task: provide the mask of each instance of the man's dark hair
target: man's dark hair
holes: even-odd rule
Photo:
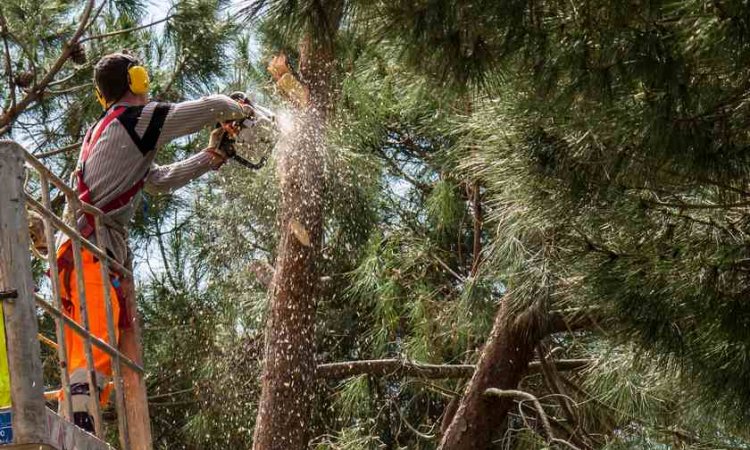
[[[95,66],[94,75],[96,85],[107,102],[115,102],[121,99],[129,90],[128,73],[128,68],[139,63],[136,58],[126,53],[112,53],[101,58]]]

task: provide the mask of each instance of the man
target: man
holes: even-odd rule
[[[142,190],[152,193],[168,192],[179,188],[210,170],[219,168],[226,160],[226,156],[218,147],[221,136],[220,128],[213,132],[208,147],[185,160],[162,166],[153,164],[157,149],[175,138],[196,132],[205,126],[228,120],[251,116],[252,112],[248,106],[239,104],[227,96],[217,95],[175,104],[150,102],[148,95],[148,73],[133,56],[122,52],[104,56],[95,66],[94,81],[96,95],[106,112],[88,132],[83,143],[75,176],[80,201],[97,207],[106,213],[111,223],[103,226],[103,242],[97,242],[98,246],[106,249],[109,255],[122,264],[127,266],[131,257],[127,242],[127,227],[134,214],[136,201]],[[69,329],[65,332],[74,419],[75,424],[89,432],[95,429],[90,409],[90,395],[99,394],[101,403],[108,400],[107,380],[112,374],[111,360],[103,351],[94,348],[93,355],[97,387],[89,386],[83,340]],[[108,339],[103,287],[98,259],[90,252],[83,250],[83,273],[89,324],[92,334],[104,340]],[[70,241],[65,239],[57,249],[61,291],[66,315],[79,322],[81,311]],[[114,272],[107,287],[110,291],[116,323],[116,334],[130,325],[124,318],[125,295],[121,290],[122,274]],[[96,240],[93,217],[80,214],[75,223],[81,234],[91,240]]]

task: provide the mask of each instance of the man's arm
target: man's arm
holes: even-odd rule
[[[153,164],[145,180],[144,189],[148,192],[154,194],[169,192],[179,189],[192,180],[199,177],[211,169],[216,170],[226,162],[227,156],[218,147],[224,134],[223,129],[218,128],[211,132],[208,146],[199,153],[188,158],[168,165],[160,166]]]
[[[182,187],[194,179],[199,177],[212,169],[216,167],[215,157],[211,154],[204,151],[196,154],[186,159],[168,165],[160,166],[154,164],[145,180],[144,190],[152,194],[165,193],[174,191]]]
[[[212,95],[196,100],[167,105],[169,108],[154,148],[157,148],[178,137],[194,133],[206,126],[225,121],[244,117],[246,113],[236,101],[225,95]],[[144,107],[135,130],[138,135],[143,135],[151,121],[154,111],[160,103],[152,102]]]

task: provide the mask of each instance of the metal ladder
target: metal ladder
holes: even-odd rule
[[[132,270],[109,257],[106,250],[85,239],[52,210],[50,191],[55,189],[64,196],[78,218],[85,213],[94,216],[97,242],[102,242],[101,230],[108,218],[98,209],[80,202],[76,192],[19,144],[12,141],[0,141],[0,298],[7,342],[7,371],[10,383],[10,407],[0,412],[0,448],[27,449],[103,450],[112,448],[105,440],[105,428],[97,395],[91,395],[90,409],[95,421],[95,435],[84,432],[71,423],[72,408],[64,333],[73,333],[83,340],[90,386],[96,386],[93,364],[93,348],[99,349],[111,357],[119,444],[121,450],[152,450],[152,445],[146,393],[141,362],[140,329],[136,319],[133,327],[121,333],[119,343],[115,335],[112,300],[109,288],[103,289],[106,307],[108,338],[106,342],[89,332],[81,251],[84,247],[101,261],[103,286],[108,287],[110,267],[132,281]],[[81,322],[76,322],[63,313],[54,244],[56,232],[70,237],[81,307]],[[36,292],[33,285],[27,211],[28,207],[42,216],[49,251],[45,261],[51,275],[49,296]],[[59,388],[45,391],[37,322],[45,315],[52,317],[55,323],[56,339],[43,338],[47,345],[55,349],[60,363]],[[40,201],[24,189],[24,183],[27,173],[36,177],[41,195]],[[65,400],[59,405],[60,415],[47,407],[46,400],[55,401],[61,391]],[[129,311],[136,311],[134,304],[126,306]],[[134,302],[132,290],[129,301]]]

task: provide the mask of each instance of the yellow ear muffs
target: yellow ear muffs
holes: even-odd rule
[[[97,100],[105,110],[108,106],[106,100],[97,86],[94,87],[95,95],[95,96]]]
[[[148,72],[145,67],[138,65],[133,65],[128,70],[129,89],[133,94],[140,95],[145,94],[149,92],[150,81]]]

